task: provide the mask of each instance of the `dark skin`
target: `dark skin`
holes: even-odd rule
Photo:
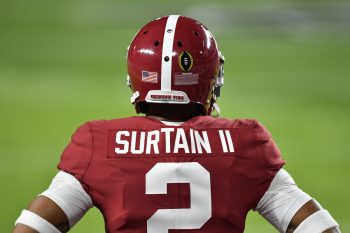
[[[62,232],[67,232],[69,229],[69,223],[67,217],[60,207],[54,202],[50,199],[44,196],[39,196],[33,200],[27,208],[27,210],[29,210],[37,214],[51,223],[59,230]],[[38,232],[29,227],[25,225],[19,224],[18,223],[12,233],[36,233]]]
[[[181,122],[187,121],[195,116],[201,115],[199,109],[193,105],[180,105],[158,104],[151,104],[147,106],[146,116],[152,118],[159,120]],[[30,203],[27,209],[37,214],[51,223],[59,230],[64,233],[69,231],[69,223],[67,217],[60,207],[50,199],[44,196],[39,196]],[[292,219],[287,229],[286,233],[292,233],[297,228],[299,224],[309,216],[319,210],[320,208],[315,201],[311,200],[299,209]],[[12,233],[39,233],[28,226],[21,224],[17,224],[14,229]],[[323,232],[326,233],[338,233],[340,232],[338,228],[331,228]]]

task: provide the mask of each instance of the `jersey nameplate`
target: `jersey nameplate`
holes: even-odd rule
[[[222,154],[231,154],[235,152],[232,131],[228,129],[219,129],[197,130],[190,128],[169,127],[151,131],[139,130],[110,130],[109,135],[109,157],[142,156],[160,156],[183,155],[195,156],[198,155],[206,156]]]

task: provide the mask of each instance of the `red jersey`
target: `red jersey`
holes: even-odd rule
[[[248,211],[255,207],[268,188],[275,174],[284,164],[279,151],[267,130],[255,120],[230,120],[205,116],[195,117],[179,126],[168,126],[159,121],[145,117],[132,117],[121,119],[88,122],[79,128],[72,137],[71,142],[64,151],[58,168],[72,174],[80,181],[95,205],[104,216],[106,232],[151,233],[178,233],[182,232],[205,233],[240,233],[244,231],[245,221]]]

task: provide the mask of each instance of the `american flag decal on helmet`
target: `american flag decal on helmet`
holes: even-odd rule
[[[155,83],[157,83],[157,76],[158,76],[157,72],[142,71],[142,82]]]

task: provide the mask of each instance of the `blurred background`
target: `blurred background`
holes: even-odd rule
[[[196,18],[207,26],[214,34],[226,58],[225,69],[225,82],[219,102],[223,117],[236,118],[257,118],[270,130],[287,163],[285,167],[292,175],[300,187],[321,202],[341,224],[343,232],[350,232],[349,193],[350,166],[349,141],[350,123],[350,2],[345,0],[267,0],[263,1],[199,0],[184,1],[144,0],[133,1],[121,0],[63,0],[57,1],[45,0],[0,0],[0,193],[0,232],[10,232],[17,217],[30,200],[46,188],[55,174],[60,155],[76,128],[87,120],[116,118],[134,115],[134,110],[129,101],[131,93],[126,84],[126,48],[138,29],[153,18],[169,14],[180,14]],[[103,219],[98,210],[94,209],[70,231],[74,233],[86,232],[93,233],[104,232]],[[248,217],[245,233],[277,232],[254,211]]]

